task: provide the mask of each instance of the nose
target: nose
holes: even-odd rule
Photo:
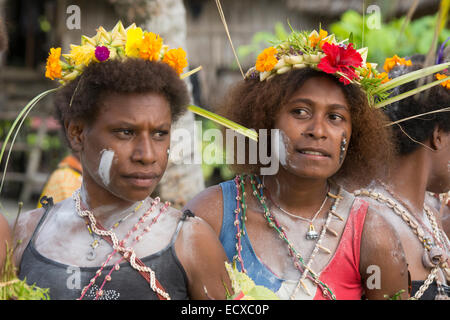
[[[135,140],[135,144],[133,149],[132,160],[135,162],[139,162],[143,164],[151,164],[157,162],[157,154],[152,140],[149,135],[142,134]]]
[[[324,118],[319,115],[314,115],[308,123],[305,129],[301,134],[306,137],[308,137],[319,140],[320,139],[325,139],[327,138],[326,129],[326,122]]]

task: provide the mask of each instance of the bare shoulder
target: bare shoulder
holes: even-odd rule
[[[187,203],[183,210],[189,209],[191,211],[198,217],[204,220],[208,224],[209,224],[216,234],[219,235],[221,230],[223,214],[223,200],[222,189],[219,185],[215,185],[207,188],[194,197],[194,198]]]
[[[208,296],[217,299],[225,299],[224,282],[230,287],[230,283],[226,272],[224,263],[227,259],[225,252],[216,234],[209,224],[200,217],[187,217],[184,222],[179,235],[175,244],[175,249],[178,257],[186,273],[188,280],[188,288],[190,299],[206,299],[205,292],[208,292]]]
[[[186,217],[185,221],[184,221],[176,242],[177,253],[182,260],[189,261],[196,264],[195,262],[203,261],[206,265],[212,261],[206,257],[220,257],[225,256],[223,248],[216,234],[209,224],[200,217]]]
[[[42,208],[37,209],[21,213],[17,221],[16,227],[13,235],[14,243],[18,244],[14,254],[15,261],[17,266],[18,266],[21,260],[24,251],[36,227],[42,216],[45,211],[46,210]]]
[[[361,254],[360,267],[361,271],[366,270],[368,266],[376,264],[379,265],[385,262],[391,262],[396,261],[401,264],[406,261],[404,252],[400,237],[394,227],[379,210],[369,207],[366,216],[362,233],[360,251],[361,249]]]
[[[7,254],[7,247],[11,249],[11,234],[8,222],[3,216],[0,212],[0,277],[2,271],[4,262]]]
[[[383,215],[369,207],[366,216],[361,240],[360,271],[361,276],[365,289],[367,299],[384,299],[385,295],[392,297],[394,295],[403,290],[402,298],[407,298],[408,278],[408,271],[406,257],[399,237],[395,229],[386,219]],[[379,271],[378,285],[369,282],[373,277],[373,270]]]
[[[0,213],[0,239],[5,239],[10,236],[10,230],[8,222],[4,216]]]
[[[366,215],[362,234],[362,238],[366,240],[364,244],[369,246],[375,249],[378,247],[382,248],[400,240],[396,231],[392,225],[387,218],[384,211],[382,207],[375,206],[369,205]]]

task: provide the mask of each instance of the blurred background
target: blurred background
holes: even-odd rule
[[[133,22],[146,29],[160,34],[171,47],[180,47],[186,48],[190,70],[202,65],[203,70],[187,80],[194,104],[213,111],[231,84],[242,79],[214,0],[81,0],[77,1],[55,0],[0,0],[0,18],[5,24],[9,42],[8,49],[0,54],[0,146],[2,146],[9,129],[20,111],[32,98],[44,90],[56,87],[56,83],[44,78],[46,58],[51,47],[62,47],[62,52],[67,52],[70,43],[79,44],[81,35],[93,36],[100,25],[110,31],[119,19],[127,26]],[[357,47],[369,46],[368,61],[378,62],[380,71],[385,58],[397,54],[402,57],[416,53],[427,54],[443,43],[450,35],[447,17],[450,1],[442,0],[312,0],[221,0],[222,6],[234,44],[244,71],[253,65],[257,55],[275,39],[285,37],[290,31],[288,24],[299,30],[325,29],[345,40],[351,32]],[[26,209],[34,208],[49,175],[68,152],[57,122],[52,117],[52,96],[43,99],[26,120],[10,154],[8,168],[0,198],[0,211],[11,217],[17,212],[17,202],[22,201]],[[231,177],[229,170],[223,165],[187,165],[170,165],[157,192],[165,200],[169,200],[179,207],[202,189]],[[194,114],[188,114],[180,121],[179,126],[192,127],[195,119]],[[214,124],[203,119],[203,128],[214,128]],[[6,155],[0,165],[0,172],[3,177]]]

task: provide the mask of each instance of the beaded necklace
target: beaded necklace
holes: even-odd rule
[[[86,259],[90,261],[94,260],[96,257],[95,249],[99,246],[101,241],[102,241],[102,238],[94,233],[90,227],[90,223],[86,222],[86,226],[90,235],[92,236],[93,240],[94,241],[90,244],[90,248],[91,247],[86,256]],[[113,225],[109,230],[113,230],[117,228],[121,223],[127,219],[133,214],[137,212],[144,202],[144,200],[143,200],[127,215],[115,223]]]
[[[73,195],[74,200],[77,213],[82,218],[87,217],[90,222],[90,227],[93,232],[100,236],[109,236],[113,244],[113,250],[108,256],[106,260],[96,272],[94,277],[90,280],[88,285],[83,288],[80,298],[77,299],[81,301],[91,286],[95,283],[96,279],[100,276],[104,268],[114,255],[118,252],[123,252],[123,256],[116,262],[114,266],[105,278],[99,290],[97,290],[95,299],[103,295],[103,288],[106,282],[107,281],[111,281],[111,275],[114,270],[120,270],[120,263],[125,258],[130,257],[130,264],[135,270],[143,272],[148,272],[150,276],[150,286],[154,292],[156,292],[168,300],[170,300],[170,295],[156,286],[156,279],[154,271],[150,268],[146,266],[140,266],[135,262],[136,254],[131,246],[125,247],[127,241],[130,236],[140,228],[140,227],[154,210],[156,206],[160,203],[159,197],[155,198],[150,207],[140,218],[133,228],[127,232],[126,236],[120,242],[112,230],[102,230],[98,228],[96,220],[92,213],[88,210],[82,210],[81,205],[80,191],[78,189]],[[156,217],[152,219],[152,221],[150,225],[143,229],[140,235],[136,236],[132,244],[140,241],[143,235],[150,230],[150,228],[167,209],[171,205],[167,201]]]
[[[335,295],[326,284],[319,280],[319,276],[310,268],[312,261],[311,257],[307,264],[301,255],[292,244],[287,237],[282,227],[270,211],[265,202],[266,198],[263,192],[263,185],[257,176],[259,193],[255,186],[255,181],[253,175],[248,175],[253,189],[253,194],[258,200],[264,209],[264,216],[269,225],[277,232],[279,236],[288,246],[289,255],[293,257],[295,267],[299,270],[302,275],[293,294],[291,295],[291,299],[294,297],[296,292],[301,285],[304,290],[307,294],[312,295],[303,281],[307,278],[316,284],[321,290],[324,297],[334,300],[336,299]],[[242,177],[238,175],[234,179],[237,190],[237,207],[235,210],[235,220],[234,224],[237,229],[236,235],[237,239],[236,250],[237,252],[233,259],[240,262],[242,271],[246,273],[241,253],[242,249],[241,238],[245,233],[245,221],[247,221],[246,211],[247,207],[245,200],[246,193],[244,188],[245,182],[245,176]],[[321,235],[311,256],[313,259],[318,250],[320,249],[327,253],[331,253],[330,250],[320,245],[320,242],[327,228],[325,225],[322,230]],[[326,225],[333,214],[343,220],[340,216],[334,212],[342,196],[334,196],[335,201],[330,210]],[[241,219],[239,221],[239,215],[242,209]],[[239,195],[242,188],[242,197]]]

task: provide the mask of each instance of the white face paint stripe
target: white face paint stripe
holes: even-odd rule
[[[110,182],[110,171],[112,163],[114,156],[114,151],[110,150],[103,150],[101,155],[101,159],[99,164],[98,173],[103,182],[105,186],[108,186]]]
[[[287,163],[287,145],[285,140],[288,140],[287,136],[285,135],[283,131],[280,130],[279,139],[279,160],[282,166],[285,167]]]

